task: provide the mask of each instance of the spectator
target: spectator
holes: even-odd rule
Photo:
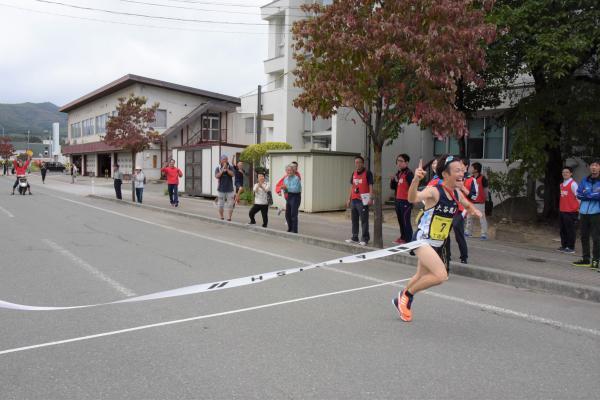
[[[3,175],[6,176],[8,172],[8,160],[5,160],[1,163],[3,163]]]
[[[436,171],[438,162],[437,158],[432,159],[428,164],[430,166],[431,172],[431,178],[427,184],[426,186],[430,187],[435,186],[442,182],[442,179],[438,176]],[[427,170],[427,165],[423,168]]]
[[[408,190],[414,176],[413,172],[408,167],[410,157],[406,154],[399,154],[396,159],[397,171],[395,175],[391,176],[390,187],[395,193],[395,208],[400,230],[400,237],[396,239],[393,243],[398,244],[403,244],[412,241],[412,237],[413,233],[411,221],[412,205],[408,200]]]
[[[140,166],[136,166],[135,172],[133,177],[136,197],[138,203],[142,203],[144,187],[146,183],[146,178]]]
[[[218,205],[219,215],[222,221],[224,218],[224,209],[227,209],[227,221],[231,221],[235,199],[235,194],[233,182],[234,170],[228,162],[228,158],[227,155],[221,155],[220,160],[220,165],[215,168],[215,176],[218,180],[218,186],[217,190],[218,194]]]
[[[175,159],[170,159],[168,164],[165,163],[165,166],[161,170],[161,174],[164,174],[167,180],[169,198],[170,200],[170,205],[173,207],[178,207],[179,203],[178,196],[178,192],[179,178],[183,176],[183,172],[179,168],[175,167]]]
[[[288,232],[298,233],[298,212],[301,201],[301,181],[293,164],[289,164],[286,168],[287,175],[284,179],[281,189],[284,193],[287,193],[286,206],[286,220],[288,227]]]
[[[600,253],[600,159],[592,161],[589,167],[591,174],[582,180],[577,189],[577,198],[581,201],[579,210],[581,225],[582,259],[573,263],[576,266],[592,267],[600,271],[599,267]],[[592,258],[590,260],[590,235],[593,248]]]
[[[572,167],[564,167],[562,171],[563,182],[560,185],[560,199],[559,203],[560,219],[560,228],[561,246],[558,251],[571,254],[575,253],[576,229],[576,223],[578,218],[579,204],[577,197],[578,184],[572,179],[573,173]]]
[[[263,222],[262,227],[266,228],[268,224],[268,210],[269,206],[268,193],[270,190],[269,183],[265,179],[264,173],[257,173],[258,182],[253,186],[254,198],[254,203],[253,207],[249,210],[250,225],[256,224],[255,216],[260,210]]]
[[[244,190],[244,177],[243,162],[238,161],[234,168],[234,175],[235,197],[235,204],[239,204],[241,194]]]
[[[42,180],[43,184],[45,184],[45,180],[47,172],[47,166],[46,162],[42,162],[40,169]]]
[[[468,248],[465,236],[465,222],[466,211],[462,204],[458,201],[458,211],[453,218],[453,229],[456,241],[459,248],[460,256],[460,263],[468,263]],[[469,189],[465,187],[466,181],[471,178],[468,173],[469,163],[468,159],[462,159],[464,175],[462,181],[457,180],[457,187],[463,194],[465,198],[469,202]],[[449,236],[448,239],[448,258],[451,259],[451,241]]]
[[[275,187],[275,191],[277,195],[281,196],[283,195],[287,203],[287,193],[286,193],[282,191],[282,187],[284,180],[287,176],[287,174],[286,174],[277,182]],[[294,160],[290,165],[294,166],[295,174],[301,181],[301,176],[299,172],[298,171],[298,163]],[[281,209],[282,208],[278,208],[277,214],[279,215],[283,212],[285,212],[285,208]]]
[[[471,171],[473,178],[473,184],[475,187],[475,195],[471,199],[476,209],[480,211],[481,216],[479,217],[481,231],[480,236],[480,240],[487,240],[487,223],[485,213],[485,203],[488,196],[488,180],[482,173],[482,165],[476,161],[471,167]],[[467,237],[472,236],[473,219],[477,217],[471,213],[467,218],[465,233]]]
[[[71,167],[71,183],[74,184],[77,176],[78,171],[77,167],[75,163],[73,163]]]
[[[364,167],[364,158],[360,156],[355,156],[355,170],[351,176],[349,196],[347,202],[347,207],[351,207],[352,231],[352,238],[345,241],[349,243],[357,243],[362,246],[366,246],[370,240],[369,227],[369,205],[373,205],[373,200],[372,196],[373,190],[373,177],[371,172]],[[359,226],[359,218],[361,223],[362,234],[360,242],[358,240]]]
[[[121,170],[120,172],[119,165],[115,163],[114,168],[113,178],[114,180],[114,186],[116,197],[117,199],[121,200],[122,198],[122,190],[123,174]]]

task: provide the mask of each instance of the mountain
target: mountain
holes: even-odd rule
[[[41,103],[28,103],[18,104],[0,104],[0,133],[3,126],[5,134],[14,137],[22,137],[27,135],[27,131],[30,130],[30,136],[47,137],[52,133],[52,123],[59,122],[60,126],[60,136],[66,136],[67,132],[67,114],[58,111],[59,107],[49,102]],[[45,130],[49,132],[44,133]]]

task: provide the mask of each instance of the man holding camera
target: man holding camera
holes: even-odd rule
[[[347,207],[351,208],[352,230],[352,238],[345,241],[348,243],[358,244],[362,246],[366,246],[370,240],[369,227],[369,205],[373,205],[373,200],[372,196],[373,190],[373,176],[371,172],[365,169],[364,164],[364,158],[360,156],[355,156],[355,170],[352,175],[349,197],[347,203]],[[360,243],[358,238],[359,228],[359,218],[361,223],[362,233]]]
[[[232,214],[235,200],[235,194],[233,182],[234,172],[233,167],[229,164],[227,155],[221,155],[220,159],[220,163],[215,170],[215,178],[218,179],[218,186],[217,190],[218,194],[218,199],[217,204],[220,218],[224,221],[224,209],[227,209],[228,214],[227,217],[227,221],[231,221]]]

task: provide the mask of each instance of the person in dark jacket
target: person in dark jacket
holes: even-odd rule
[[[573,263],[574,266],[590,267],[600,271],[599,267],[600,259],[600,159],[592,161],[589,167],[591,174],[582,180],[577,189],[577,198],[581,201],[579,210],[581,229],[582,253],[582,259]],[[592,256],[590,259],[590,236],[593,248]]]

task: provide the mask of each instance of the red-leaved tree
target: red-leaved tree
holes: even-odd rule
[[[339,0],[328,6],[316,4],[302,6],[309,17],[293,24],[294,57],[297,64],[295,85],[304,90],[294,101],[295,106],[324,118],[331,117],[341,106],[354,109],[366,125],[374,149],[375,203],[374,246],[382,247],[382,215],[381,158],[383,146],[397,138],[403,124],[418,123],[424,128],[431,128],[433,134],[439,137],[450,135],[461,136],[467,133],[465,115],[456,108],[456,83],[459,79],[472,85],[482,85],[477,72],[485,69],[485,44],[489,44],[495,37],[495,28],[484,21],[487,7],[491,6],[491,2],[465,0]]]
[[[117,108],[117,115],[109,118],[106,125],[106,133],[103,139],[108,145],[129,151],[132,158],[132,178],[135,169],[136,154],[148,148],[150,145],[159,135],[150,125],[155,119],[155,114],[159,104],[155,103],[150,107],[146,107],[147,99],[142,96],[137,96],[131,94],[127,97],[119,97]],[[135,201],[135,193],[134,184],[132,179],[132,201]]]
[[[9,137],[0,137],[0,157],[5,158],[3,159],[7,160],[14,154],[15,150],[14,146],[12,145],[11,140]]]

